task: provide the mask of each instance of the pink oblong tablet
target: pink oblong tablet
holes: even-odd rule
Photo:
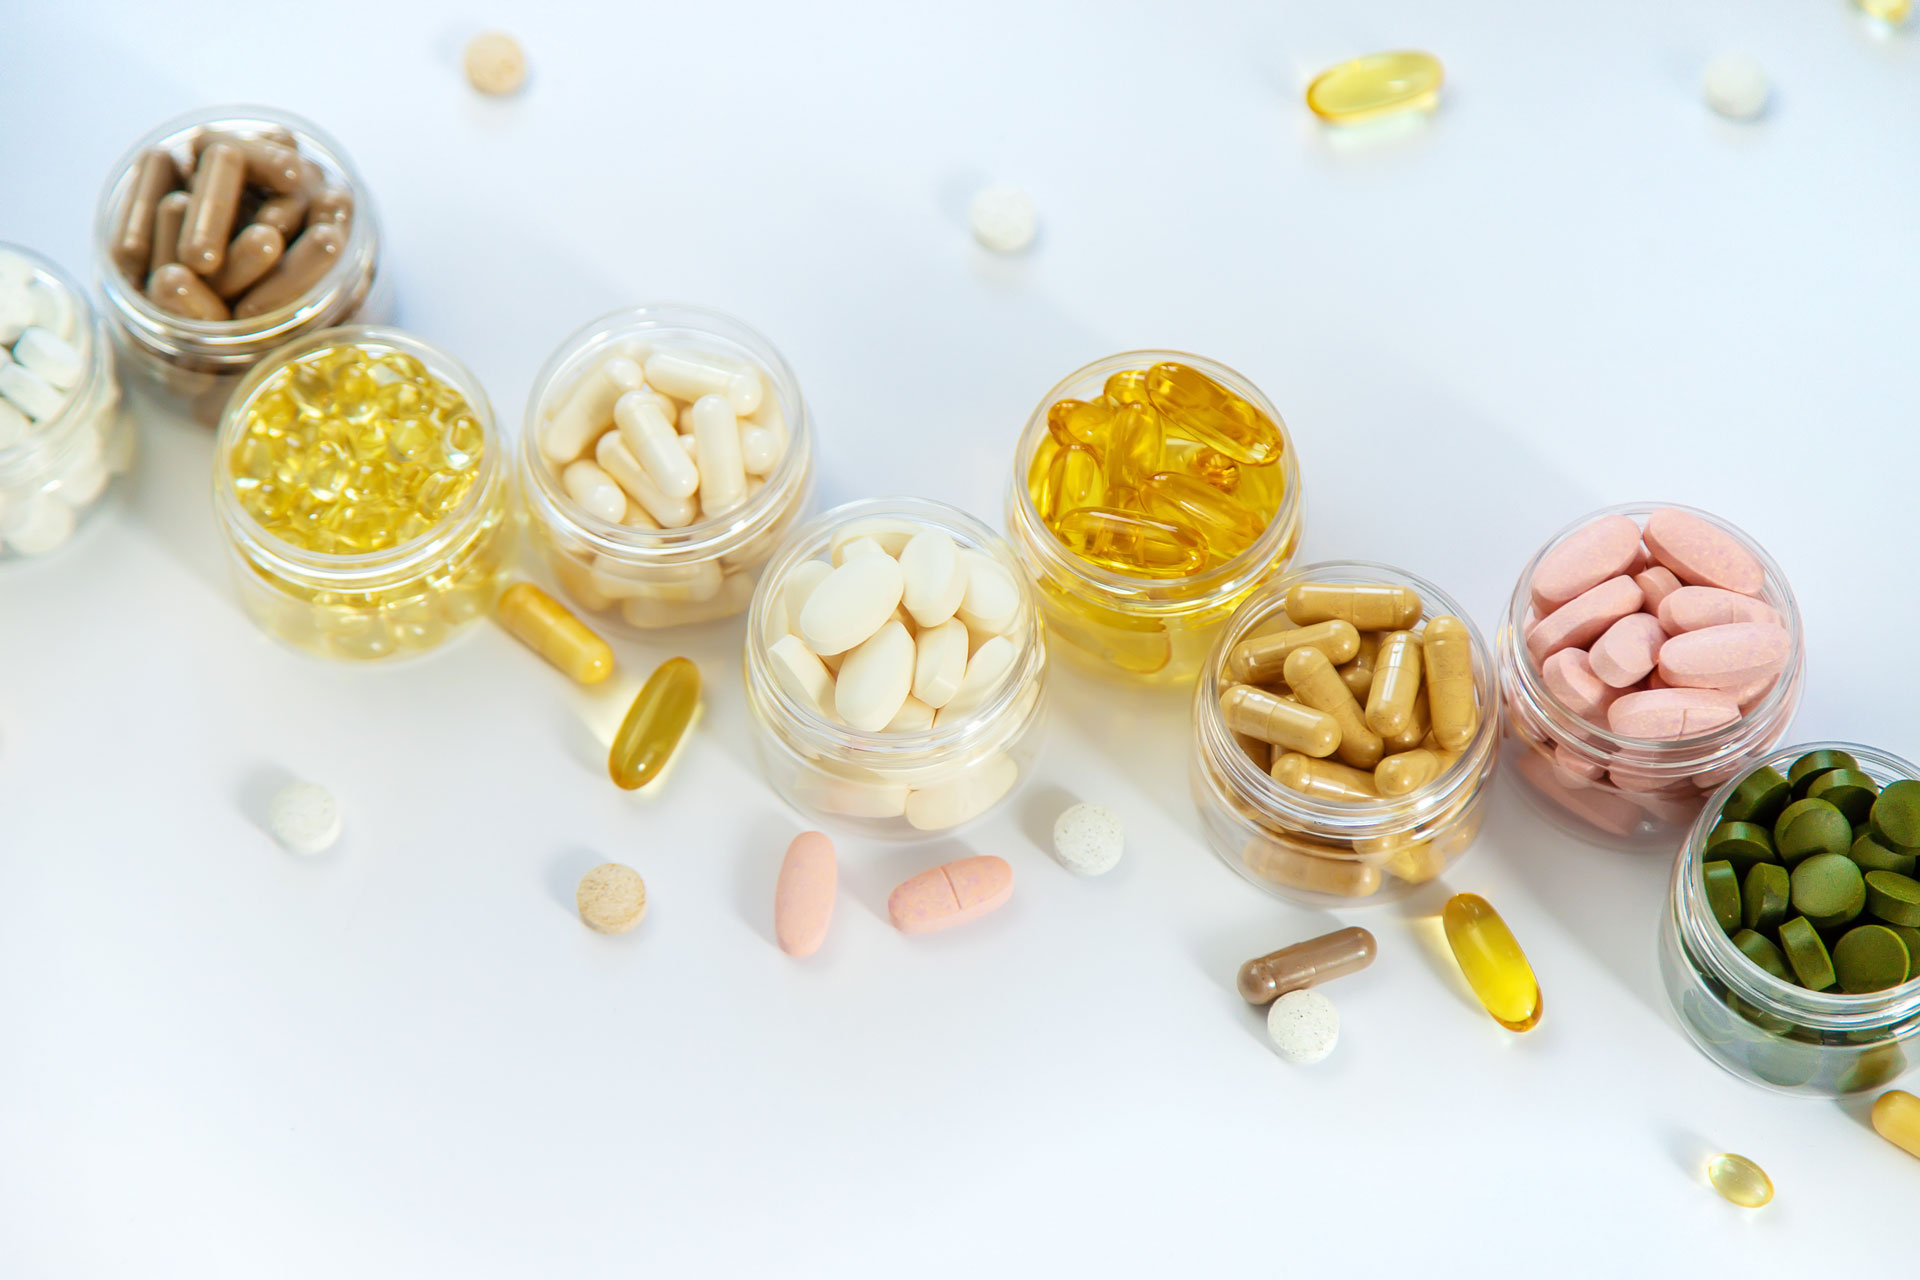
[[[1570,647],[1554,653],[1542,665],[1542,678],[1549,691],[1574,714],[1591,723],[1598,725],[1606,723],[1606,710],[1620,693],[1599,678],[1593,669],[1587,651]]]
[[[1764,623],[1778,626],[1781,622],[1780,615],[1771,606],[1753,597],[1713,587],[1685,586],[1672,592],[1657,604],[1658,617],[1665,630],[1671,634],[1701,630],[1709,627],[1739,623]]]
[[[788,847],[778,877],[775,902],[775,934],[779,947],[793,957],[811,956],[824,943],[832,917],[837,885],[837,865],[834,845],[828,835],[814,830],[797,835]]]
[[[1660,605],[1670,594],[1681,588],[1682,584],[1672,571],[1660,565],[1652,565],[1632,575],[1636,584],[1640,586],[1645,597],[1643,608],[1648,611],[1657,613]]]
[[[1004,859],[989,854],[957,860],[912,877],[895,888],[888,899],[889,917],[899,931],[911,934],[934,932],[958,925],[994,911],[1010,899],[1013,883],[1012,869]]]
[[[1644,532],[1645,542],[1655,559],[1687,584],[1717,587],[1751,596],[1758,596],[1764,584],[1764,571],[1758,560],[1729,533],[1687,512],[1674,508],[1663,508],[1651,513]]]
[[[1710,627],[1673,636],[1660,649],[1658,668],[1663,679],[1671,686],[1696,689],[1737,690],[1777,676],[1784,666],[1790,649],[1790,638],[1785,628],[1773,623],[1737,623]]]
[[[1644,600],[1643,593],[1630,577],[1619,575],[1597,585],[1546,615],[1526,638],[1527,647],[1537,663],[1542,663],[1553,654],[1568,647],[1585,647],[1621,618],[1638,611]]]
[[[1725,692],[1703,689],[1666,688],[1629,693],[1616,700],[1608,709],[1609,728],[1616,734],[1644,739],[1669,740],[1705,733],[1736,720],[1740,714],[1738,703]]]
[[[1642,553],[1640,528],[1629,516],[1613,515],[1599,518],[1571,534],[1544,556],[1533,576],[1530,588],[1534,607],[1543,617],[1604,581],[1627,572]]]
[[[1655,668],[1660,650],[1668,637],[1657,618],[1645,612],[1636,612],[1616,621],[1591,647],[1589,654],[1590,667],[1597,678],[1614,689],[1623,689],[1638,682]]]

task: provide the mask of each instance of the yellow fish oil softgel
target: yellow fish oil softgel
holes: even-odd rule
[[[635,790],[659,778],[690,728],[700,704],[701,681],[698,668],[689,658],[670,658],[654,671],[639,691],[616,734],[609,753],[609,774],[616,785],[626,790]]]
[[[1492,1018],[1510,1031],[1525,1032],[1538,1024],[1542,1011],[1542,1000],[1537,980],[1527,957],[1503,919],[1482,897],[1464,892],[1449,899],[1442,911],[1443,926],[1449,945],[1471,989]]]
[[[1359,57],[1326,70],[1311,83],[1306,92],[1306,103],[1316,116],[1329,123],[1344,125],[1364,123],[1408,111],[1431,111],[1436,105],[1444,77],[1441,62],[1432,55],[1415,51],[1401,51]]]

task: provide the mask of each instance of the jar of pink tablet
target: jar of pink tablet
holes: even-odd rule
[[[1795,597],[1779,566],[1744,531],[1706,512],[1672,504],[1623,504],[1589,514],[1550,538],[1521,572],[1497,640],[1505,754],[1521,777],[1521,790],[1554,820],[1583,836],[1626,847],[1669,845],[1693,822],[1709,794],[1773,747],[1783,737],[1802,697],[1804,630]]]

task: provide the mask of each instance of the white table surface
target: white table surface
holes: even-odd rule
[[[1282,1063],[1231,983],[1241,960],[1336,923],[1261,895],[1207,851],[1186,789],[1187,704],[1055,668],[1050,749],[1025,791],[966,838],[899,847],[841,840],[842,894],[825,951],[796,964],[771,944],[772,879],[797,818],[758,782],[736,670],[741,623],[619,648],[620,676],[586,697],[490,626],[429,658],[384,670],[327,665],[276,646],[236,609],[208,507],[209,437],[179,421],[149,419],[137,470],[75,542],[44,562],[0,564],[0,1274],[10,1277],[1289,1274],[1300,1268],[1612,1276],[1912,1259],[1885,1224],[1912,1221],[1920,1164],[1870,1134],[1861,1104],[1786,1099],[1734,1081],[1683,1040],[1656,979],[1653,940],[1669,866],[1561,836],[1499,783],[1492,818],[1465,862],[1407,905],[1341,913],[1379,934],[1379,962],[1329,990],[1344,1016],[1337,1054],[1311,1070]],[[1552,529],[1600,504],[1663,497],[1711,508],[1750,530],[1786,567],[1806,613],[1811,665],[1794,740],[1841,737],[1920,757],[1911,661],[1920,253],[1920,29],[1880,36],[1843,2],[1214,4],[875,6],[623,4],[572,17],[496,2],[231,9],[176,4],[15,6],[0,81],[1,232],[90,277],[89,226],[106,167],[153,123],[205,103],[266,101],[311,117],[343,142],[378,196],[404,324],[465,358],[516,430],[531,375],[566,332],[619,304],[683,298],[745,316],[789,356],[818,420],[823,502],[914,492],[999,520],[1015,432],[1055,378],[1109,351],[1161,345],[1203,352],[1250,374],[1288,416],[1306,475],[1305,558],[1383,558],[1445,584],[1491,633],[1520,564]],[[606,784],[599,742],[646,669],[676,651],[703,664],[709,712],[663,795],[635,799]],[[1300,100],[1312,72],[1347,56],[1405,45],[1445,58],[1445,104],[1426,126],[1353,138],[1317,127]],[[1517,1038],[1484,1017],[1435,943],[1444,893],[1472,889],[1504,911],[1543,979],[1545,1022]],[[884,920],[891,885],[964,850],[1003,854],[1017,869],[1011,906],[964,931],[909,940]],[[259,829],[265,796],[293,775],[325,781],[348,807],[349,835],[325,858],[286,856]],[[1108,803],[1127,821],[1128,858],[1106,879],[1076,880],[1044,852],[1050,820],[1072,798]],[[570,905],[577,875],[610,858],[645,875],[653,908],[636,934],[611,940],[581,928]],[[1028,187],[1044,222],[1031,253],[1001,260],[970,242],[965,202],[989,179]],[[1710,116],[1698,88],[1707,58],[1743,47],[1775,76],[1773,114],[1751,126]],[[457,50],[482,25],[507,26],[529,49],[533,79],[513,101],[481,101],[460,78]],[[1703,1184],[1702,1158],[1725,1149],[1761,1160],[1780,1190],[1763,1213],[1733,1210]]]

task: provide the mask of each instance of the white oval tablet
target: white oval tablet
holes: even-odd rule
[[[809,649],[821,657],[844,653],[876,633],[891,617],[900,600],[903,587],[899,564],[889,556],[853,559],[835,568],[810,595],[799,612],[798,633]]]

